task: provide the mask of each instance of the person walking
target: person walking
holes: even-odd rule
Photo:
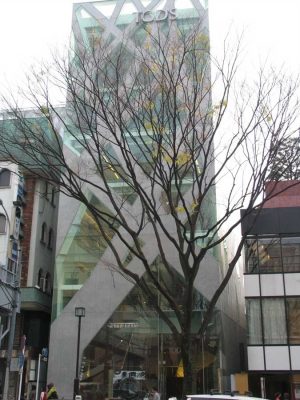
[[[31,391],[29,395],[29,400],[35,400],[36,394],[36,386],[34,385],[32,385]]]
[[[47,395],[47,400],[58,399],[58,396],[56,388],[53,383],[49,383],[47,386],[48,390]]]
[[[42,391],[40,395],[40,400],[47,400],[47,391],[46,387],[43,387]]]
[[[152,387],[152,389],[150,395],[151,400],[160,400],[160,393],[159,393],[157,388],[156,387]]]

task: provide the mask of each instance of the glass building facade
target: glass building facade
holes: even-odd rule
[[[255,211],[243,221],[243,229],[249,231],[245,247],[245,284],[247,327],[247,345],[249,380],[251,390],[257,395],[261,395],[261,383],[263,383],[265,397],[269,398],[276,392],[288,393],[292,398],[296,400],[300,382],[299,374],[300,366],[299,360],[300,350],[300,291],[299,287],[300,267],[299,207],[299,190],[297,186],[273,197],[272,206],[261,209],[258,215]],[[287,181],[277,183],[279,191],[290,183]],[[283,195],[285,200],[281,202]]]
[[[68,399],[71,393],[75,374],[74,349],[76,326],[74,306],[83,306],[87,309],[82,324],[80,359],[80,388],[86,399],[119,398],[130,400],[147,398],[151,387],[157,387],[164,398],[181,395],[183,373],[182,358],[169,327],[159,316],[153,306],[138,287],[115,271],[116,267],[111,260],[107,238],[115,242],[120,238],[116,235],[117,223],[113,218],[104,224],[102,232],[85,206],[71,201],[63,196],[60,201],[59,229],[50,346],[49,379],[54,381],[62,396]],[[159,24],[159,29],[167,31],[172,20],[180,29],[187,31],[201,20],[207,20],[207,3],[203,0],[106,0],[92,3],[75,4],[73,15],[73,44],[76,49],[78,37],[87,46],[92,46],[101,38],[105,38],[107,45],[114,48],[126,34],[137,46],[146,40],[148,27],[155,21]],[[207,271],[207,280],[203,276],[201,284],[196,280],[193,293],[192,334],[192,367],[195,385],[194,393],[203,393],[220,386],[225,369],[222,342],[223,319],[222,312],[216,310],[202,339],[197,333],[208,303],[208,298],[218,286],[220,268],[220,255],[217,249],[208,254]],[[153,235],[147,232],[139,236],[139,244],[151,262],[151,270],[161,284],[168,288],[179,307],[183,303],[182,278],[176,266],[176,256],[172,262],[172,249],[166,244],[165,251],[170,258],[170,271],[165,274]],[[120,165],[110,163],[105,172],[108,184],[128,207],[134,206],[137,195],[120,177],[122,173]],[[151,137],[140,131],[135,134],[134,125],[128,122],[131,134],[126,139],[131,152],[140,160],[140,164],[146,169],[150,161],[141,150],[142,143],[151,148]],[[70,127],[64,136],[64,144],[73,157],[80,157],[82,151],[75,132]],[[110,215],[109,207],[100,194],[90,188],[85,193],[92,205]],[[201,168],[201,160],[197,160],[195,170],[181,182],[183,195],[191,188],[195,176]],[[215,218],[215,207],[214,192],[202,206],[210,220]],[[162,310],[176,324],[175,314],[157,292],[155,300]],[[122,254],[122,265],[135,267],[135,255],[125,248]],[[162,195],[160,200],[165,216],[170,212],[167,201]],[[114,147],[108,150],[111,157],[117,159]],[[204,232],[207,226],[199,223],[199,231]],[[205,245],[205,239],[196,244],[200,247]],[[76,65],[76,58],[74,54],[70,62]],[[171,191],[176,196],[175,181]],[[208,22],[204,27],[208,37]],[[164,137],[168,140],[167,129]],[[151,291],[156,292],[154,285]]]
[[[260,291],[260,298],[247,298],[248,342],[249,345],[284,345],[291,344],[300,345],[300,297],[289,296],[289,297],[284,296],[287,289],[283,287],[282,296],[264,296]],[[295,278],[300,272],[300,238],[296,236],[285,237],[279,236],[266,237],[265,236],[252,239],[248,239],[246,247],[246,274],[275,274],[282,279],[282,284],[286,283],[284,274],[290,274],[295,273]]]

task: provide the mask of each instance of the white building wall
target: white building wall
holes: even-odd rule
[[[0,208],[0,214],[7,216],[5,233],[0,234],[0,277],[1,281],[0,294],[0,307],[5,310],[10,310],[11,306],[11,299],[13,295],[13,290],[12,286],[15,282],[15,275],[7,270],[8,268],[8,260],[11,256],[11,251],[12,243],[10,236],[14,234],[16,221],[15,216],[16,208],[13,202],[17,200],[18,186],[20,181],[20,177],[18,173],[18,169],[17,165],[11,163],[1,162],[0,165],[0,169],[8,169],[11,173],[9,186],[0,186],[0,199],[1,203]],[[4,291],[3,286],[7,286]]]
[[[17,166],[14,164],[0,162],[0,169],[7,168],[12,172],[11,176],[10,185],[7,187],[0,187],[0,199],[2,202],[2,206],[0,206],[0,213],[5,215],[7,212],[9,219],[6,225],[6,234],[0,234],[0,265],[7,265],[7,257],[9,244],[9,238],[13,231],[14,217],[15,208],[12,202],[16,200],[19,179]]]

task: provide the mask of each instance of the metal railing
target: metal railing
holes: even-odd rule
[[[16,282],[16,262],[13,260],[9,259],[8,262],[7,266],[3,265],[0,265],[0,279],[2,283],[4,283],[8,284],[12,286],[15,286]]]

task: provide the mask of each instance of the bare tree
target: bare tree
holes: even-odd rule
[[[207,260],[207,255],[220,246],[253,208],[260,208],[264,205],[263,189],[270,176],[270,164],[278,156],[279,144],[295,132],[294,126],[299,107],[295,94],[298,83],[280,74],[260,72],[254,84],[248,88],[245,84],[235,88],[234,80],[238,65],[238,47],[232,52],[225,42],[223,59],[219,63],[210,53],[208,36],[198,28],[188,33],[173,27],[166,33],[146,31],[146,39],[141,46],[133,46],[125,39],[116,49],[96,37],[88,47],[78,44],[72,52],[71,61],[54,57],[52,66],[30,76],[24,96],[33,104],[34,112],[20,110],[18,102],[5,99],[9,117],[1,120],[0,147],[1,158],[12,160],[20,164],[25,171],[39,175],[59,188],[65,194],[85,205],[99,235],[99,242],[94,246],[108,246],[111,254],[107,264],[138,285],[147,301],[168,326],[181,353],[184,370],[184,393],[192,392],[192,318],[195,282]],[[198,335],[203,336],[220,295],[226,286],[241,255],[245,239],[244,235],[239,241],[216,290],[212,295],[199,326]],[[153,245],[160,259],[160,276],[144,252],[141,238],[145,232],[153,236]],[[66,91],[66,106],[63,112],[55,107],[49,94],[50,86]],[[180,292],[167,283],[173,280],[174,268],[181,275]],[[171,248],[177,259],[177,266],[170,265],[167,249]],[[221,128],[228,110],[233,118],[226,130]],[[90,187],[99,196],[100,202],[94,202],[87,193]],[[211,97],[214,88],[218,88],[219,100],[213,104]],[[130,252],[130,259],[124,263],[123,248]],[[216,200],[216,186],[222,187],[222,195]]]
[[[294,137],[285,138],[280,144],[280,148],[275,158],[272,162],[270,167],[271,169],[271,178],[274,180],[298,180],[300,177],[300,136],[298,131],[298,135]]]

